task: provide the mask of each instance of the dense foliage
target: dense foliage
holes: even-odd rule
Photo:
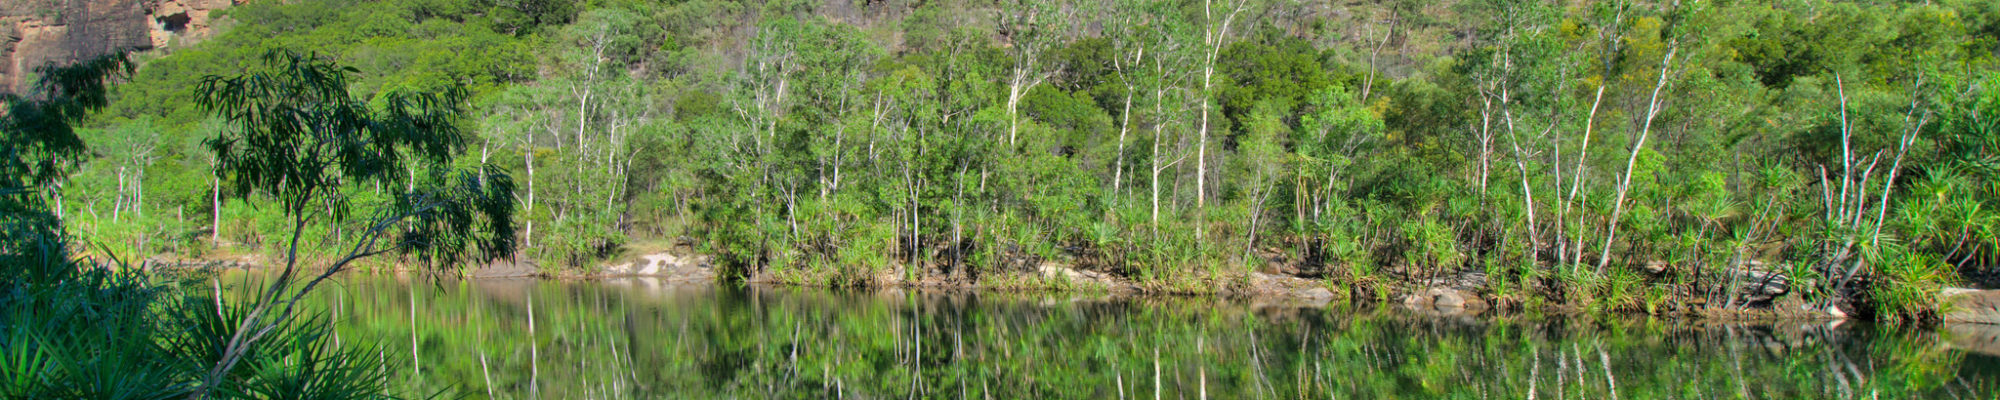
[[[444,266],[513,252],[511,178],[485,165],[451,166],[467,141],[457,128],[464,115],[459,86],[447,86],[441,93],[393,91],[366,103],[350,94],[349,76],[359,71],[315,55],[271,50],[261,64],[238,74],[204,76],[194,103],[219,122],[206,139],[214,205],[226,196],[262,202],[271,198],[291,229],[283,267],[260,291],[225,297],[217,281],[211,292],[198,291],[200,279],[156,271],[158,262],[120,257],[145,255],[93,244],[94,236],[73,236],[65,223],[90,218],[66,218],[62,194],[69,172],[97,161],[85,155],[94,148],[75,126],[108,106],[111,85],[133,70],[125,54],[37,69],[40,80],[25,94],[0,96],[0,151],[12,156],[0,168],[0,316],[0,398],[202,399],[237,398],[359,399],[387,398],[387,360],[368,357],[367,347],[343,344],[302,300],[318,285],[356,260],[391,253]],[[144,219],[143,176],[152,147],[112,139],[106,149],[142,159],[118,166],[119,195],[113,209],[113,222],[130,206],[135,221]],[[320,253],[338,257],[329,261],[300,261],[301,240],[311,226]],[[117,139],[146,140],[144,125],[122,129]],[[127,171],[134,172],[133,197],[126,197]]]
[[[64,233],[60,202],[49,203],[38,188],[60,187],[62,170],[77,163],[88,147],[72,126],[106,105],[107,84],[130,70],[128,60],[121,54],[69,65],[37,68],[43,79],[26,95],[0,96],[8,113],[0,115],[0,149],[13,156],[0,170],[0,268],[0,398],[170,399],[175,398],[262,398],[341,399],[386,398],[386,361],[366,358],[367,349],[341,346],[324,327],[328,322],[310,317],[260,325],[249,324],[262,309],[225,303],[219,289],[204,294],[191,276],[149,274],[143,262],[72,255],[71,249],[85,245]],[[262,329],[257,346],[241,346],[234,340],[248,327]]]
[[[1505,303],[1559,302],[1606,310],[1732,309],[1747,306],[1753,288],[1780,279],[1792,298],[1818,304],[1851,299],[1886,318],[1928,318],[1941,285],[1985,278],[2000,258],[2000,120],[2000,6],[1980,1],[1704,2],[1272,2],[1253,0],[960,1],[855,3],[676,1],[304,1],[248,3],[225,11],[230,26],[209,41],[148,56],[84,134],[95,150],[52,195],[72,230],[125,254],[272,254],[285,246],[283,210],[232,201],[200,141],[227,126],[196,105],[202,76],[236,74],[272,49],[323,54],[359,69],[349,92],[373,106],[395,103],[400,92],[466,87],[471,117],[455,121],[473,140],[458,165],[498,164],[513,175],[519,256],[550,270],[593,268],[607,260],[683,244],[711,256],[734,276],[833,286],[927,279],[974,281],[1060,264],[1130,276],[1162,291],[1215,291],[1258,269],[1327,278],[1330,286],[1362,298],[1440,279],[1480,276],[1487,293]]]

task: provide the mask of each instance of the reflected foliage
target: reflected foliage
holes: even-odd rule
[[[1102,298],[992,294],[945,294],[891,291],[848,293],[809,289],[679,287],[641,280],[595,282],[433,281],[358,275],[316,299],[336,310],[335,329],[347,337],[409,338],[410,343],[384,346],[391,358],[416,356],[420,369],[400,371],[399,390],[422,393],[441,390],[473,398],[841,397],[1151,398],[1239,397],[1254,398],[1526,398],[1672,398],[1921,398],[1978,397],[2000,389],[1995,357],[1953,349],[1938,332],[1874,327],[1859,323],[1744,325],[1534,316],[1440,317],[1390,310],[1303,308],[1175,298]]]

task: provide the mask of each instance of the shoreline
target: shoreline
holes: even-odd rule
[[[1485,285],[1485,273],[1467,272],[1415,282],[1397,280],[1369,283],[1369,289],[1356,288],[1353,282],[1337,282],[1326,277],[1312,278],[1279,272],[1245,271],[1148,282],[1114,274],[1074,268],[1056,263],[1044,263],[1034,272],[989,274],[977,278],[933,276],[915,280],[904,279],[901,270],[885,271],[860,284],[826,284],[808,270],[761,271],[742,283],[775,288],[803,288],[873,290],[967,291],[985,293],[1095,294],[1111,298],[1207,298],[1246,302],[1256,305],[1283,305],[1323,309],[1352,306],[1397,308],[1409,312],[1449,316],[1540,314],[1573,316],[1590,315],[1727,323],[1810,322],[1865,320],[1852,313],[1817,309],[1788,293],[1733,309],[1717,309],[1677,300],[1659,301],[1652,310],[1625,305],[1563,303],[1520,292],[1496,296]],[[578,282],[646,279],[672,285],[717,286],[723,284],[708,257],[657,252],[600,265],[592,272],[569,269],[550,273],[528,262],[499,261],[455,271],[446,275],[469,280],[527,279]],[[1951,314],[1930,324],[1968,323],[2000,325],[2000,306],[1971,316]],[[184,261],[170,264],[252,270],[268,268],[248,258],[235,260]],[[415,269],[399,264],[392,267],[361,267],[342,272],[355,274],[410,273]],[[2000,292],[1965,289],[1946,289],[1949,294]]]
[[[1627,306],[1552,302],[1526,293],[1496,296],[1486,288],[1486,273],[1466,272],[1426,279],[1422,282],[1397,280],[1361,284],[1324,277],[1307,277],[1282,272],[1240,271],[1147,282],[1115,274],[1072,267],[1063,263],[1044,262],[1033,271],[981,276],[975,279],[932,276],[910,281],[898,270],[880,272],[864,285],[838,285],[814,283],[809,271],[763,271],[747,279],[746,283],[776,287],[948,290],[1020,293],[1099,293],[1128,298],[1161,297],[1211,298],[1326,308],[1350,305],[1398,307],[1409,311],[1445,315],[1464,315],[1537,313],[1561,315],[1606,315],[1727,322],[1778,321],[1814,322],[1857,319],[1852,312],[1833,313],[1812,307],[1795,296],[1782,294],[1735,309],[1711,309],[1684,302],[1666,301],[1650,311]],[[599,280],[641,277],[663,278],[671,281],[716,284],[715,270],[705,255],[678,256],[668,252],[659,252],[601,266],[593,273],[570,271],[533,274],[537,278],[565,280]],[[467,277],[479,279],[481,268],[465,272]]]

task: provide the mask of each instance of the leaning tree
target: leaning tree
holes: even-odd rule
[[[491,259],[513,252],[511,178],[488,165],[457,166],[453,159],[465,150],[466,137],[459,127],[463,118],[464,91],[456,88],[432,94],[391,89],[371,104],[349,94],[348,77],[358,72],[314,54],[274,51],[264,55],[262,64],[238,76],[206,76],[197,87],[197,104],[227,122],[206,144],[216,155],[216,169],[223,197],[255,201],[277,208],[287,219],[290,237],[279,274],[257,292],[226,341],[216,344],[203,391],[225,380],[255,344],[299,314],[298,303],[318,285],[362,259],[390,253],[406,256],[405,260],[431,266],[447,266],[478,258]],[[311,238],[337,251],[332,257],[304,266],[298,254],[309,228],[323,228],[332,233]],[[379,197],[360,198],[379,190]]]

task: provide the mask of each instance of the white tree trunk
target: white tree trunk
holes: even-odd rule
[[[1115,196],[1121,193],[1126,140],[1130,125],[1131,102],[1133,97],[1132,88],[1128,86],[1128,90],[1124,102],[1117,149],[1117,156],[1114,161],[1114,180],[1110,192]]]
[[[1567,198],[1562,201],[1560,212],[1566,215],[1571,206],[1578,203],[1587,163],[1590,140],[1593,131],[1595,116],[1599,110],[1602,103],[1605,85],[1600,83],[1596,90],[1591,108],[1587,116],[1583,134]],[[1562,229],[1563,242],[1566,247],[1574,239],[1574,252],[1573,256],[1566,255],[1567,261],[1582,262],[1584,248],[1588,247],[1582,242],[1583,231],[1568,233],[1566,224]],[[1577,219],[1581,220],[1585,209],[1579,206]]]
[[[1507,91],[1503,89],[1501,96],[1503,118],[1510,137],[1510,142],[1515,158],[1522,194],[1530,246],[1528,253],[1531,266],[1537,265],[1540,246],[1535,203],[1528,170],[1526,166],[1527,156],[1521,145],[1507,97]]]
[[[62,190],[63,184],[62,180],[56,180],[53,184],[53,189],[50,194],[50,196],[53,200],[55,213],[58,219],[64,218],[64,213],[63,194]]]
[[[211,241],[213,246],[220,246],[220,236],[221,232],[220,227],[220,215],[221,211],[219,177],[212,177],[211,182],[212,191],[211,202],[212,209],[211,222]]]
[[[116,176],[117,180],[117,190],[114,197],[113,222],[118,222],[125,203],[127,182],[126,173],[126,167],[120,166],[117,170]]]
[[[1669,50],[1663,58],[1656,85],[1649,99],[1649,107],[1639,136],[1634,144],[1626,166],[1626,170],[1617,187],[1613,213],[1606,227],[1605,241],[1600,248],[1600,255],[1597,265],[1598,272],[1602,273],[1607,266],[1619,221],[1623,211],[1623,202],[1627,196],[1634,167],[1648,137],[1652,123],[1657,115],[1659,104],[1659,96],[1667,81],[1669,70],[1678,48],[1677,40],[1669,42]]]
[[[527,194],[523,210],[525,225],[525,232],[522,238],[523,248],[531,248],[534,236],[534,225],[535,219],[532,215],[536,205],[535,170],[535,159],[531,136],[524,141],[524,145]]]
[[[1207,20],[1205,24],[1204,39],[1209,48],[1203,63],[1202,94],[1200,109],[1200,124],[1198,128],[1196,190],[1195,202],[1197,211],[1205,210],[1206,188],[1208,173],[1206,166],[1206,149],[1209,135],[1212,94],[1212,78],[1219,53],[1226,41],[1229,27],[1246,6],[1245,2],[1238,2],[1222,20],[1219,27],[1215,23],[1211,0],[1206,0],[1204,4],[1204,14]],[[1195,231],[1197,238],[1201,237],[1205,221],[1197,221]]]

